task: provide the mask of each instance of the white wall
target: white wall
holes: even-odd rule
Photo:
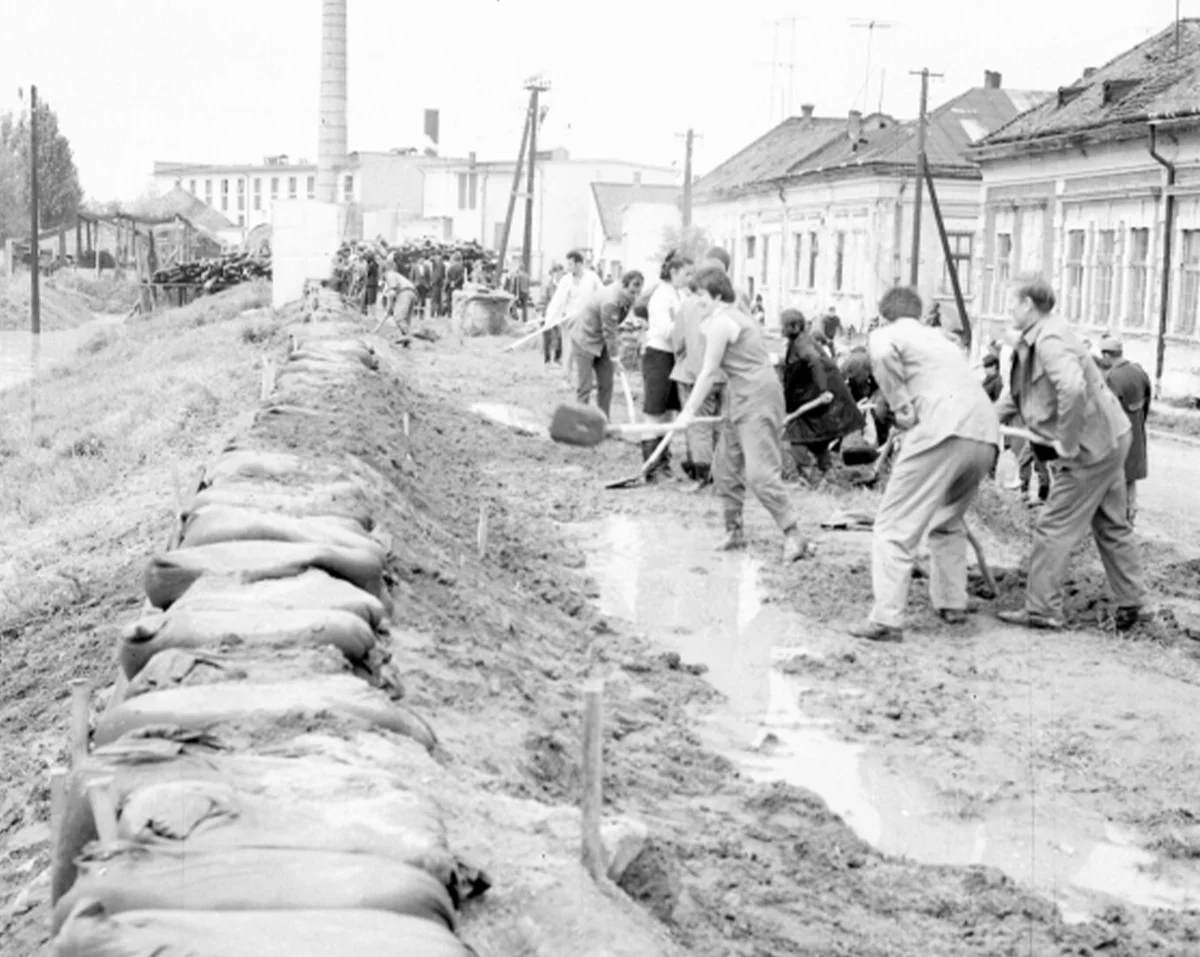
[[[275,204],[273,231],[273,279],[272,306],[278,308],[301,297],[306,281],[310,279],[328,279],[332,274],[332,263],[340,242],[342,209],[339,205],[320,203],[316,201],[281,201]]]
[[[979,264],[979,281],[989,289],[985,311],[992,334],[1000,334],[1007,323],[1004,277],[1032,268],[1045,274],[1057,293],[1060,313],[1094,341],[1107,332],[1122,337],[1127,355],[1155,376],[1155,355],[1160,317],[1162,262],[1164,243],[1164,169],[1149,156],[1146,139],[1047,154],[984,161],[983,255]],[[1178,173],[1164,369],[1161,382],[1162,393],[1172,397],[1200,394],[1200,281],[1186,283],[1182,263],[1188,234],[1200,230],[1200,133],[1182,133],[1177,143],[1160,136],[1159,151],[1177,165]],[[1143,230],[1148,245],[1144,272],[1135,258],[1136,230]],[[1082,239],[1082,259],[1072,259],[1072,232]],[[1010,262],[1004,263],[1002,237],[1011,237]]]

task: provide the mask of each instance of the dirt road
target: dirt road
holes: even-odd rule
[[[1197,480],[1200,475],[1200,447],[1195,440],[1181,440],[1159,435],[1149,437],[1150,476],[1139,485],[1140,511],[1139,522],[1144,523],[1144,533],[1158,541],[1173,542],[1185,549],[1193,546],[1200,551],[1200,511],[1195,494]]]
[[[717,504],[676,484],[605,494],[600,485],[637,468],[637,449],[614,441],[594,451],[559,447],[468,411],[479,403],[519,408],[541,423],[567,390],[561,370],[545,371],[535,350],[502,355],[503,340],[447,338],[400,351],[378,342],[397,378],[388,390],[338,396],[330,413],[346,424],[338,434],[296,431],[289,448],[350,451],[386,473],[394,486],[396,655],[410,706],[430,715],[447,752],[433,778],[446,802],[452,844],[493,874],[494,891],[464,912],[462,935],[484,957],[627,954],[906,956],[1194,954],[1200,940],[1195,891],[1200,753],[1192,730],[1200,668],[1180,627],[1165,627],[1126,639],[1086,627],[1047,639],[1000,628],[983,613],[961,634],[937,625],[917,588],[908,642],[884,649],[853,644],[843,633],[868,600],[864,534],[818,531],[818,522],[847,504],[871,507],[871,495],[837,489],[792,494],[820,549],[818,560],[781,570],[776,563],[778,538],[756,506],[748,516],[752,547],[746,555],[716,556]],[[114,628],[136,608],[143,557],[163,539],[171,465],[160,456],[113,476],[118,489],[56,511],[47,523],[11,521],[0,559],[54,587],[27,590],[0,621],[0,933],[15,956],[38,952],[46,922],[37,882],[46,862],[46,767],[61,760],[67,677],[106,673]],[[605,811],[643,820],[651,837],[620,885],[644,909],[631,913],[606,892],[606,923],[596,922],[597,890],[565,878],[577,852],[561,813],[578,799],[581,686],[605,678]],[[257,390],[257,349],[282,345],[234,322],[181,334],[175,347],[206,363],[230,354],[238,375],[213,384],[217,416],[186,417],[188,470],[227,438],[227,416]],[[997,534],[983,535],[997,562],[1016,563],[1023,513],[995,500],[984,504]],[[1071,607],[1082,620],[1101,612],[1096,571],[1085,561]],[[1158,548],[1151,553],[1161,580],[1180,592],[1195,587],[1195,572]],[[488,514],[488,548],[477,556],[480,510]],[[534,929],[522,937],[497,935],[500,926]]]

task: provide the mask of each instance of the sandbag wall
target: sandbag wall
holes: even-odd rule
[[[289,354],[251,429],[205,468],[169,548],[149,559],[145,574],[146,607],[121,635],[118,657],[127,686],[92,723],[90,746],[69,775],[52,866],[55,952],[60,957],[134,957],[182,952],[192,957],[457,957],[471,953],[455,934],[459,904],[486,888],[486,880],[455,858],[448,846],[439,808],[411,784],[437,740],[426,720],[404,706],[386,638],[393,610],[387,588],[388,535],[374,523],[390,483],[361,460],[280,451],[271,434],[302,421],[313,430],[337,428],[320,397],[380,374],[375,354],[345,324],[312,322],[296,326]]]

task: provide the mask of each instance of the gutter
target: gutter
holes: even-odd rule
[[[1154,391],[1155,399],[1160,398],[1165,357],[1165,349],[1170,300],[1172,244],[1176,206],[1176,199],[1173,189],[1176,179],[1176,167],[1157,152],[1157,125],[1153,122],[1149,126],[1149,155],[1165,169],[1165,187],[1163,191],[1164,220],[1162,267],[1160,282],[1159,320],[1156,341]]]
[[[1196,124],[1200,119],[1200,110],[1184,110],[1164,113],[1145,114],[1116,122],[1109,121],[1087,124],[1039,136],[1025,137],[1016,136],[981,143],[966,150],[966,156],[976,162],[1019,155],[1024,152],[1047,152],[1087,145],[1090,136],[1092,143],[1140,138],[1142,125],[1162,126],[1170,124]],[[1102,137],[1105,132],[1111,136]]]

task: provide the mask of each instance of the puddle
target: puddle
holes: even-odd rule
[[[1200,875],[1184,870],[1160,878],[1165,863],[1137,847],[1137,838],[1073,804],[1069,796],[1038,788],[1035,801],[1002,792],[988,795],[944,791],[914,768],[904,772],[890,768],[876,750],[840,740],[824,721],[804,712],[804,699],[819,691],[772,667],[783,658],[821,653],[806,646],[801,620],[769,602],[759,583],[759,564],[746,555],[712,552],[716,530],[683,528],[675,521],[613,516],[601,522],[575,526],[600,590],[599,604],[604,614],[631,622],[654,641],[709,669],[706,677],[729,701],[701,730],[708,742],[736,761],[747,776],[760,781],[781,780],[817,793],[860,837],[885,853],[931,864],[993,866],[1057,903],[1067,921],[1085,920],[1113,900],[1139,906],[1178,909],[1200,907]],[[848,686],[833,692],[852,701],[864,691]]]
[[[38,375],[50,367],[72,358],[78,350],[102,329],[123,324],[124,316],[99,316],[95,319],[72,329],[44,331],[39,335],[38,352]],[[0,330],[0,391],[25,383],[30,379],[32,371],[31,353],[33,336],[28,330]]]
[[[549,439],[549,430],[545,424],[537,420],[531,412],[518,407],[495,403],[477,403],[470,406],[471,411],[499,424],[525,434]]]

